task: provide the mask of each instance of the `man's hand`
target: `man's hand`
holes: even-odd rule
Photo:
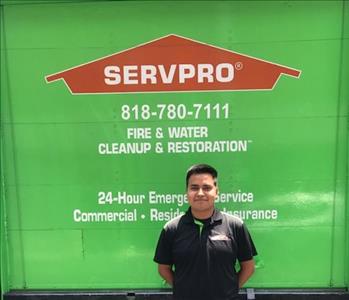
[[[173,284],[173,280],[174,274],[171,265],[168,265],[158,264],[158,271],[161,277],[165,279],[165,280],[172,288]]]
[[[238,272],[239,288],[243,288],[242,287],[252,275],[254,273],[255,267],[255,263],[253,259],[250,260],[241,262],[240,263],[240,271]]]

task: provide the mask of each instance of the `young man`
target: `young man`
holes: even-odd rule
[[[187,196],[190,207],[185,215],[175,218],[167,223],[162,230],[157,246],[154,261],[158,263],[158,270],[160,274],[173,288],[174,300],[231,300],[239,299],[238,291],[254,272],[254,262],[253,258],[257,253],[247,228],[239,218],[219,211],[214,205],[218,195],[217,172],[213,167],[203,164],[192,166],[187,172],[186,180]],[[235,268],[236,259],[240,265],[240,271],[236,273]]]

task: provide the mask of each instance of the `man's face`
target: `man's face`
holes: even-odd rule
[[[209,174],[194,174],[188,179],[187,197],[193,214],[205,215],[205,213],[210,214],[206,217],[208,218],[212,212],[214,208],[214,203],[216,198],[218,194],[218,189],[215,184],[213,177]]]

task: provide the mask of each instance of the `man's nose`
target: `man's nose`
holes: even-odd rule
[[[199,188],[198,193],[198,195],[204,195],[204,192],[202,188]]]

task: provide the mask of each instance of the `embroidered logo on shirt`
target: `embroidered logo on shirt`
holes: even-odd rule
[[[221,241],[226,240],[230,240],[229,237],[223,234],[218,234],[220,235],[210,236],[210,238],[212,241],[216,241],[221,240]]]

